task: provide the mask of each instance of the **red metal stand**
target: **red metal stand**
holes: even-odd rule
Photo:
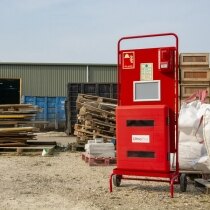
[[[178,38],[176,34],[172,33],[167,33],[163,34],[156,34],[139,36],[125,37],[121,38],[118,43],[118,106],[116,110],[117,128],[117,168],[114,169],[109,179],[110,191],[112,193],[112,180],[116,186],[120,185],[122,179],[154,181],[159,182],[168,182],[170,185],[170,193],[172,198],[174,194],[174,184],[179,183],[178,143],[178,54]],[[154,48],[121,50],[121,42],[130,39],[137,39],[167,36],[175,38],[175,46]],[[160,89],[155,96],[149,87],[148,93],[155,99],[145,99],[146,96],[141,91],[136,94],[134,84],[143,82],[142,81],[148,84],[152,82]],[[170,154],[176,154],[176,166],[173,171],[170,167]]]
[[[113,190],[112,181],[114,175],[120,175],[121,177],[121,179],[129,180],[144,181],[164,182],[168,182],[170,185],[170,194],[172,199],[174,195],[174,184],[179,184],[179,172],[178,175],[175,171],[173,172],[172,170],[170,174],[162,174],[158,172],[156,174],[152,174],[156,177],[166,178],[164,179],[156,179],[153,177],[149,177],[151,176],[151,172],[148,174],[147,174],[143,171],[144,172],[137,171],[133,171],[133,172],[129,170],[127,174],[125,170],[120,171],[119,169],[114,169],[112,174],[111,175],[109,180],[110,192],[114,191]],[[138,178],[134,178],[131,176],[139,176]],[[129,176],[131,177],[125,177],[125,175]],[[149,178],[144,178],[148,176]],[[143,176],[145,177],[140,177]]]

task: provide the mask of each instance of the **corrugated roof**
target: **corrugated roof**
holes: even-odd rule
[[[60,65],[64,66],[62,65],[67,66],[65,65],[72,66],[117,66],[117,64],[112,64],[96,63],[50,63],[46,62],[48,63],[36,62],[0,62],[0,66],[1,64],[4,65],[11,65],[9,64],[14,65],[46,65],[55,66]]]

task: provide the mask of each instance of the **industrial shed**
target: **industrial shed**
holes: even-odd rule
[[[117,65],[113,64],[72,64],[42,63],[0,63],[0,79],[13,79],[20,80],[20,95],[23,96],[66,96],[66,87],[67,83],[73,82],[78,83],[83,83],[87,82],[89,83],[116,82],[117,76]]]
[[[64,105],[67,95],[67,83],[116,83],[117,79],[117,64],[93,64],[47,63],[0,63],[0,104],[15,103],[29,103],[43,107],[43,112],[38,115],[36,119],[40,120],[51,121],[56,128],[58,128],[60,123],[65,121],[65,114]]]

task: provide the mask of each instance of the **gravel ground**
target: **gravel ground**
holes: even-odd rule
[[[190,183],[186,192],[181,194],[178,184],[175,188],[174,199],[170,198],[168,183],[155,182],[137,181],[122,180],[122,184],[119,188],[114,187],[112,193],[109,192],[109,176],[114,167],[110,166],[90,167],[81,159],[81,153],[63,152],[57,152],[51,157],[44,157],[40,155],[35,155],[31,154],[19,156],[12,154],[0,155],[0,164],[1,168],[0,173],[0,210],[21,209],[21,210],[30,209],[76,209],[80,210],[115,209],[152,209],[179,209],[186,210],[201,209],[205,210],[210,209],[210,195],[204,194],[198,190]],[[58,141],[64,142],[63,137],[57,137]],[[46,138],[51,139],[51,136],[45,137]]]

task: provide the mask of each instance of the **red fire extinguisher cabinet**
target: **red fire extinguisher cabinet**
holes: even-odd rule
[[[178,102],[178,38],[176,34],[172,33],[166,33],[164,34],[156,34],[139,36],[125,37],[121,38],[118,43],[118,105],[116,109],[116,128],[117,166],[113,171],[110,177],[110,192],[112,192],[112,180],[115,186],[119,186],[122,179],[127,179],[159,181],[170,182],[170,187],[171,197],[173,197],[174,187],[174,183],[178,183],[179,179],[178,146],[178,129],[177,124]],[[150,38],[156,39],[160,37],[169,37],[176,41],[169,46],[163,46],[154,48],[134,49],[121,49],[121,43],[130,40]],[[170,158],[173,153],[176,158],[176,169],[171,169]]]

